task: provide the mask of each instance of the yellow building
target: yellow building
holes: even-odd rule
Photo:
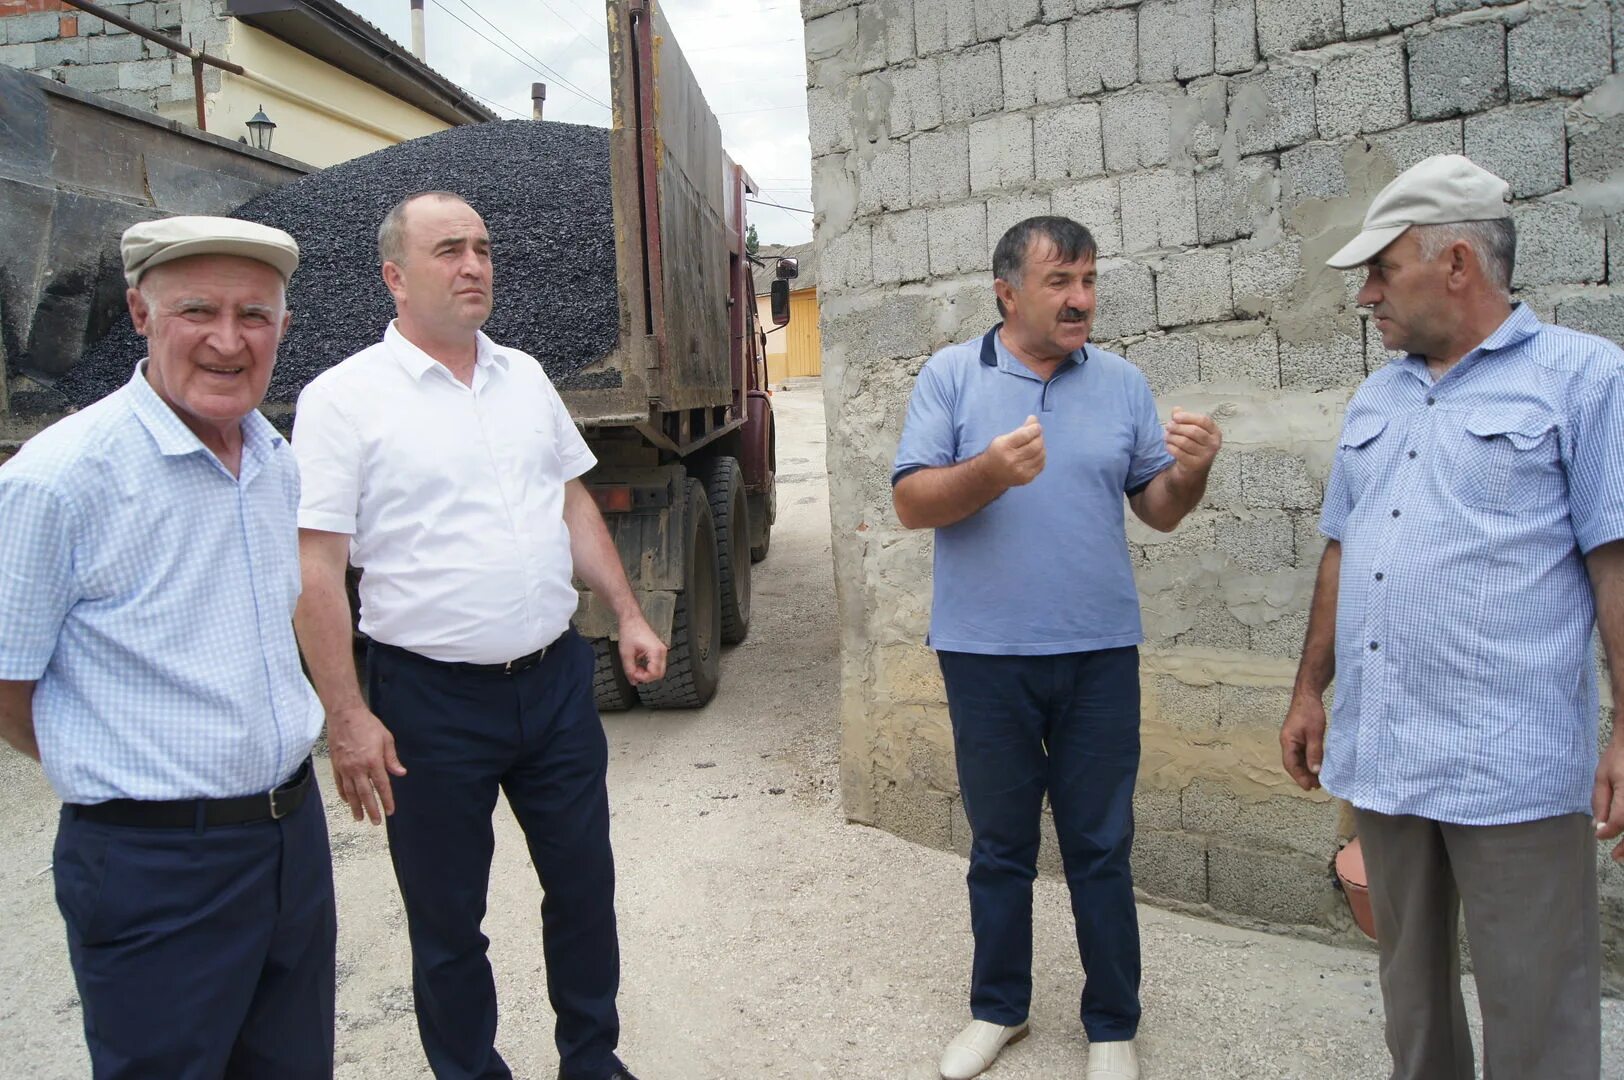
[[[811,244],[786,247],[764,246],[758,253],[768,265],[755,269],[754,278],[760,324],[767,331],[767,359],[769,383],[778,383],[789,377],[820,376],[822,369],[816,267]],[[790,282],[790,322],[787,327],[775,328],[772,321],[769,292],[776,270],[776,261],[768,256],[792,257],[799,260],[799,275]]]

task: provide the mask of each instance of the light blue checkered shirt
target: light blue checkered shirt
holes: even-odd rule
[[[1336,689],[1321,778],[1326,789],[1364,809],[1471,825],[1506,824],[1589,810],[1597,753],[1598,697],[1592,645],[1594,606],[1583,554],[1624,536],[1624,351],[1602,339],[1542,323],[1520,304],[1503,325],[1436,383],[1419,357],[1403,357],[1369,377],[1349,404],[1322,511],[1321,532],[1343,544],[1336,631]]]
[[[246,416],[240,478],[234,478],[160,399],[138,369],[130,384],[37,435],[0,472],[0,680],[37,680],[32,711],[46,776],[64,802],[92,803],[114,798],[167,799],[234,796],[265,791],[288,778],[310,751],[324,717],[301,668],[290,621],[301,586],[297,545],[298,474],[290,448],[257,411]]]

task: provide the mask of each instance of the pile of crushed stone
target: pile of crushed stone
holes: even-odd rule
[[[483,217],[491,234],[495,281],[493,314],[484,329],[496,342],[534,354],[560,389],[620,385],[618,372],[581,373],[618,346],[619,319],[607,129],[521,119],[456,127],[339,164],[252,199],[231,215],[287,230],[301,246],[301,263],[288,292],[294,323],[282,345],[267,401],[291,403],[315,375],[379,339],[394,313],[393,302],[381,279],[376,248],[377,229],[387,210],[405,195],[424,190],[448,190],[463,196]],[[146,347],[124,314],[115,329],[89,347],[80,362],[56,387],[72,408],[85,406],[126,382]]]

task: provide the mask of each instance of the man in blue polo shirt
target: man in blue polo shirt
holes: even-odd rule
[[[1086,228],[1070,219],[1038,216],[1011,227],[995,248],[993,267],[1001,323],[976,340],[942,349],[920,371],[892,473],[894,504],[904,527],[936,529],[931,645],[938,653],[948,698],[963,803],[973,836],[968,880],[975,946],[970,995],[972,1022],[947,1046],[939,1069],[944,1080],[967,1080],[988,1068],[1004,1045],[1024,1037],[1031,991],[1032,900],[1043,800],[1048,795],[1072,897],[1079,948],[1087,975],[1080,1011],[1091,1046],[1087,1076],[1093,1080],[1134,1080],[1139,1074],[1133,1042],[1139,1021],[1139,940],[1131,877],[1132,795],[1139,762],[1139,608],[1124,531],[1124,498],[1142,522],[1168,532],[1200,501],[1222,437],[1212,419],[1175,409],[1164,427],[1143,373],[1117,355],[1086,345],[1095,312],[1096,244]]]

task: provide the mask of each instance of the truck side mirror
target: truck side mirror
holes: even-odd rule
[[[776,273],[779,280],[788,280],[795,279],[798,275],[798,258],[778,258]]]
[[[786,326],[790,321],[789,284],[787,280],[780,278],[771,283],[770,301],[772,320],[775,326]]]

